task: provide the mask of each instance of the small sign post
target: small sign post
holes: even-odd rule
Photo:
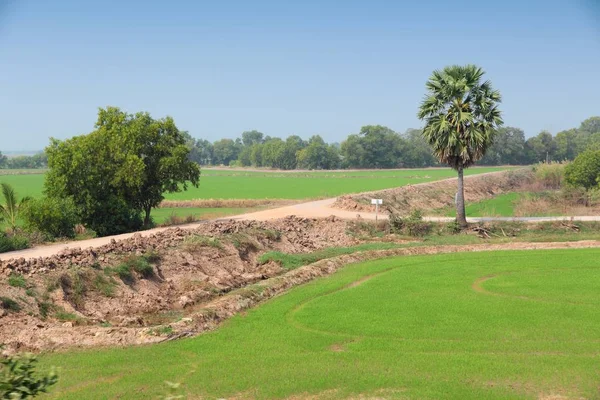
[[[370,203],[376,206],[376,222],[378,219],[378,214],[379,204],[380,206],[383,202],[382,199],[372,199]]]

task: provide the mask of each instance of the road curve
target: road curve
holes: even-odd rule
[[[281,218],[292,215],[309,218],[324,218],[334,216],[343,219],[355,219],[359,217],[368,220],[374,220],[376,217],[375,213],[355,212],[331,208],[337,198],[331,198],[260,211],[222,218],[216,220],[251,220],[264,221]],[[147,236],[170,229],[175,227],[161,227],[148,230],[85,240],[49,244],[12,252],[0,253],[0,261],[15,258],[23,258],[27,259],[52,256],[68,248],[95,248],[108,244],[113,240],[117,241],[129,238],[136,234]],[[468,218],[468,222],[509,221],[529,222],[560,221],[600,221],[600,216],[576,216],[572,217],[504,217],[493,218],[489,217],[475,218]],[[449,222],[455,219],[450,217],[426,217],[425,220],[436,222]],[[201,221],[193,223],[176,226],[182,229],[193,229],[208,221]],[[387,220],[387,215],[379,213],[378,218]],[[427,182],[411,186],[427,185],[433,182]],[[480,176],[485,174],[467,176],[466,178]],[[447,180],[455,180],[456,178],[444,179]],[[493,172],[488,174],[494,174],[502,172]]]

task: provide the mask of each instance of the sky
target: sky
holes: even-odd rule
[[[503,95],[502,111],[506,125],[522,128],[528,137],[546,129],[553,133],[578,126],[584,119],[600,113],[600,0],[505,0],[337,1],[325,0],[283,1],[279,0],[161,1],[0,0],[0,151],[33,151],[47,146],[49,136],[61,139],[93,131],[98,107],[117,106],[129,112],[148,111],[156,118],[171,115],[180,129],[189,131],[192,136],[211,140],[238,137],[243,131],[256,129],[272,136],[299,135],[306,138],[318,133],[331,142],[340,141],[366,124],[382,124],[400,132],[423,125],[415,115],[425,92],[425,83],[433,70],[452,64],[477,64],[486,71],[486,76]]]

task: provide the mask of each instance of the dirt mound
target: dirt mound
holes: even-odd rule
[[[456,191],[456,178],[442,181],[406,186],[365,194],[349,195],[339,197],[333,205],[334,208],[360,212],[374,212],[371,203],[371,198],[379,198],[383,199],[384,206],[402,214],[408,214],[413,210],[430,211],[454,205],[454,199]],[[474,202],[507,192],[517,190],[530,184],[534,179],[533,172],[529,169],[520,169],[497,173],[469,176],[465,177],[465,198],[467,202]]]
[[[187,324],[190,310],[238,288],[279,275],[283,272],[279,264],[258,262],[260,254],[270,251],[280,251],[288,253],[308,252],[328,246],[346,246],[355,244],[356,240],[346,234],[346,223],[335,218],[315,219],[289,217],[269,222],[245,221],[221,221],[206,223],[193,230],[171,229],[147,237],[138,235],[94,249],[70,249],[51,257],[27,260],[17,259],[0,262],[0,343],[5,343],[9,351],[53,349],[76,346],[120,345],[158,341],[171,334],[171,324]],[[152,326],[167,326],[162,331]]]

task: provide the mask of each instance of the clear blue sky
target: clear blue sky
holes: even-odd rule
[[[554,132],[577,126],[585,118],[600,114],[600,0],[497,0],[345,1],[315,0],[295,1],[162,1],[0,0],[0,151],[39,150],[48,143],[48,137],[64,138],[92,131],[98,106],[115,105],[131,112],[147,110],[155,117],[173,116],[180,129],[189,130],[193,136],[213,140],[225,137],[237,137],[244,130],[258,129],[272,136],[321,134],[327,141],[340,141],[366,124],[384,124],[398,131],[421,126],[415,115],[423,95],[425,82],[432,70],[456,63],[480,64],[504,97],[503,110],[506,124],[523,128],[529,137],[544,129]]]

